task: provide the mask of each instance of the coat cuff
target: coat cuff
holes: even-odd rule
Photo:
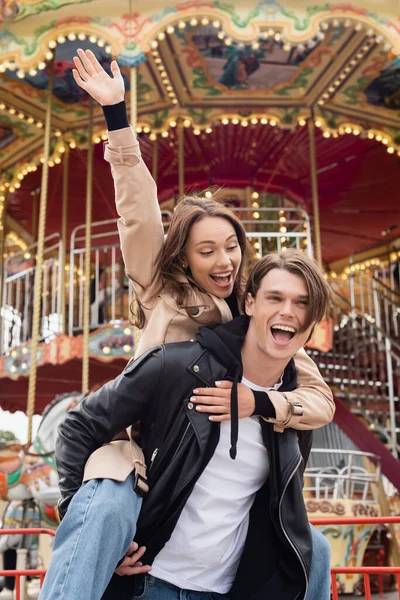
[[[253,415],[261,416],[266,419],[276,419],[276,412],[274,407],[267,393],[262,391],[256,391],[252,390],[255,398],[255,409]]]
[[[125,101],[120,102],[120,103],[112,105],[107,105],[102,107],[104,115],[106,120],[107,126],[107,130],[112,131],[129,127],[129,124],[127,116],[126,105]]]

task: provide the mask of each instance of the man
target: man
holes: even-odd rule
[[[96,488],[105,485],[109,487],[109,501],[98,506],[98,524],[76,541],[71,554],[86,540],[87,560],[83,556],[81,584],[78,590],[66,589],[67,573],[57,581],[46,578],[41,599],[100,598],[120,558],[124,555],[133,539],[147,548],[142,562],[152,566],[152,573],[132,578],[113,578],[114,597],[175,600],[180,598],[246,600],[302,600],[306,597],[311,556],[311,536],[302,494],[302,474],[311,446],[311,432],[288,429],[278,434],[269,420],[276,417],[272,403],[265,403],[265,392],[272,389],[290,391],[296,388],[296,373],[292,357],[306,342],[315,326],[325,315],[329,299],[329,287],[317,265],[302,253],[288,252],[266,256],[253,267],[245,290],[244,305],[246,315],[214,328],[203,328],[193,342],[170,344],[154,348],[129,365],[117,379],[107,384],[68,414],[60,427],[56,451],[61,493],[60,514],[66,516],[57,534],[60,548],[64,537],[68,537],[76,525],[72,514],[84,520],[84,513],[78,505],[87,506],[96,501]],[[150,491],[145,497],[139,517],[133,489],[137,482],[132,474],[121,482],[93,480],[81,487],[86,461],[93,452],[117,433],[140,419],[142,442]],[[215,422],[218,406],[210,414],[205,407],[200,389],[228,379],[232,380],[231,405],[231,422]],[[254,389],[255,404],[247,417],[238,421],[237,384]],[[326,600],[316,594],[312,600]]]

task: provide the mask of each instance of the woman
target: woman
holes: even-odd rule
[[[136,351],[137,356],[154,345],[191,339],[201,325],[228,321],[238,313],[238,304],[248,249],[245,232],[241,222],[229,211],[216,202],[193,198],[184,199],[175,211],[165,243],[155,183],[140,156],[139,146],[128,124],[124,102],[124,84],[116,61],[111,64],[112,78],[107,75],[91,51],[78,50],[79,57],[73,57],[76,68],[73,72],[76,82],[103,106],[109,132],[109,141],[105,150],[105,158],[110,162],[115,185],[117,210],[120,216],[118,225],[126,270],[133,284],[137,302],[137,324],[142,330],[140,344]],[[331,421],[334,411],[332,395],[311,359],[303,351],[296,356],[299,384],[297,391],[289,393],[269,392],[268,396],[276,410],[275,429],[282,432],[286,426],[301,429],[314,429]],[[217,421],[230,419],[230,382],[223,382],[220,388],[199,391],[200,409],[212,413],[212,418]],[[321,593],[321,581],[326,573],[326,560],[330,558],[325,539],[314,530],[313,537],[315,554],[326,558],[313,573],[314,563],[311,572],[308,598],[325,600],[327,592]],[[244,385],[239,385],[239,418],[253,414],[256,402],[252,391]],[[136,556],[125,560],[118,570],[119,574],[134,573]],[[104,469],[101,477],[114,479],[111,469]],[[99,478],[98,464],[94,470]],[[104,446],[101,455],[104,461]]]

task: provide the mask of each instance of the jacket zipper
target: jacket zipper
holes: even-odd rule
[[[173,460],[176,456],[183,443],[185,437],[190,427],[191,423],[189,422],[186,427],[181,439],[175,452],[171,460]],[[151,458],[148,472],[149,474],[152,468],[159,451],[159,448],[156,448],[153,452]]]
[[[307,596],[308,583],[308,578],[306,569],[304,563],[303,559],[300,554],[296,547],[292,542],[287,534],[283,524],[281,513],[281,507],[284,495],[288,486],[296,471],[299,467],[302,459],[301,455],[298,461],[289,478],[285,485],[279,504],[279,518],[281,527],[284,534],[289,543],[293,549],[299,560],[303,569],[306,582],[306,590],[303,599]]]
[[[177,448],[171,460],[174,460],[183,443],[185,437],[191,425],[190,421],[189,421],[182,436]]]
[[[153,452],[151,458],[149,467],[148,472],[149,473],[153,466],[153,464],[157,455],[159,451],[159,448],[156,448]]]

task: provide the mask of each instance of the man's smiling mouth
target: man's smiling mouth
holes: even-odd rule
[[[278,344],[285,345],[289,343],[296,334],[296,329],[292,326],[276,324],[271,326],[271,334],[274,339]]]

